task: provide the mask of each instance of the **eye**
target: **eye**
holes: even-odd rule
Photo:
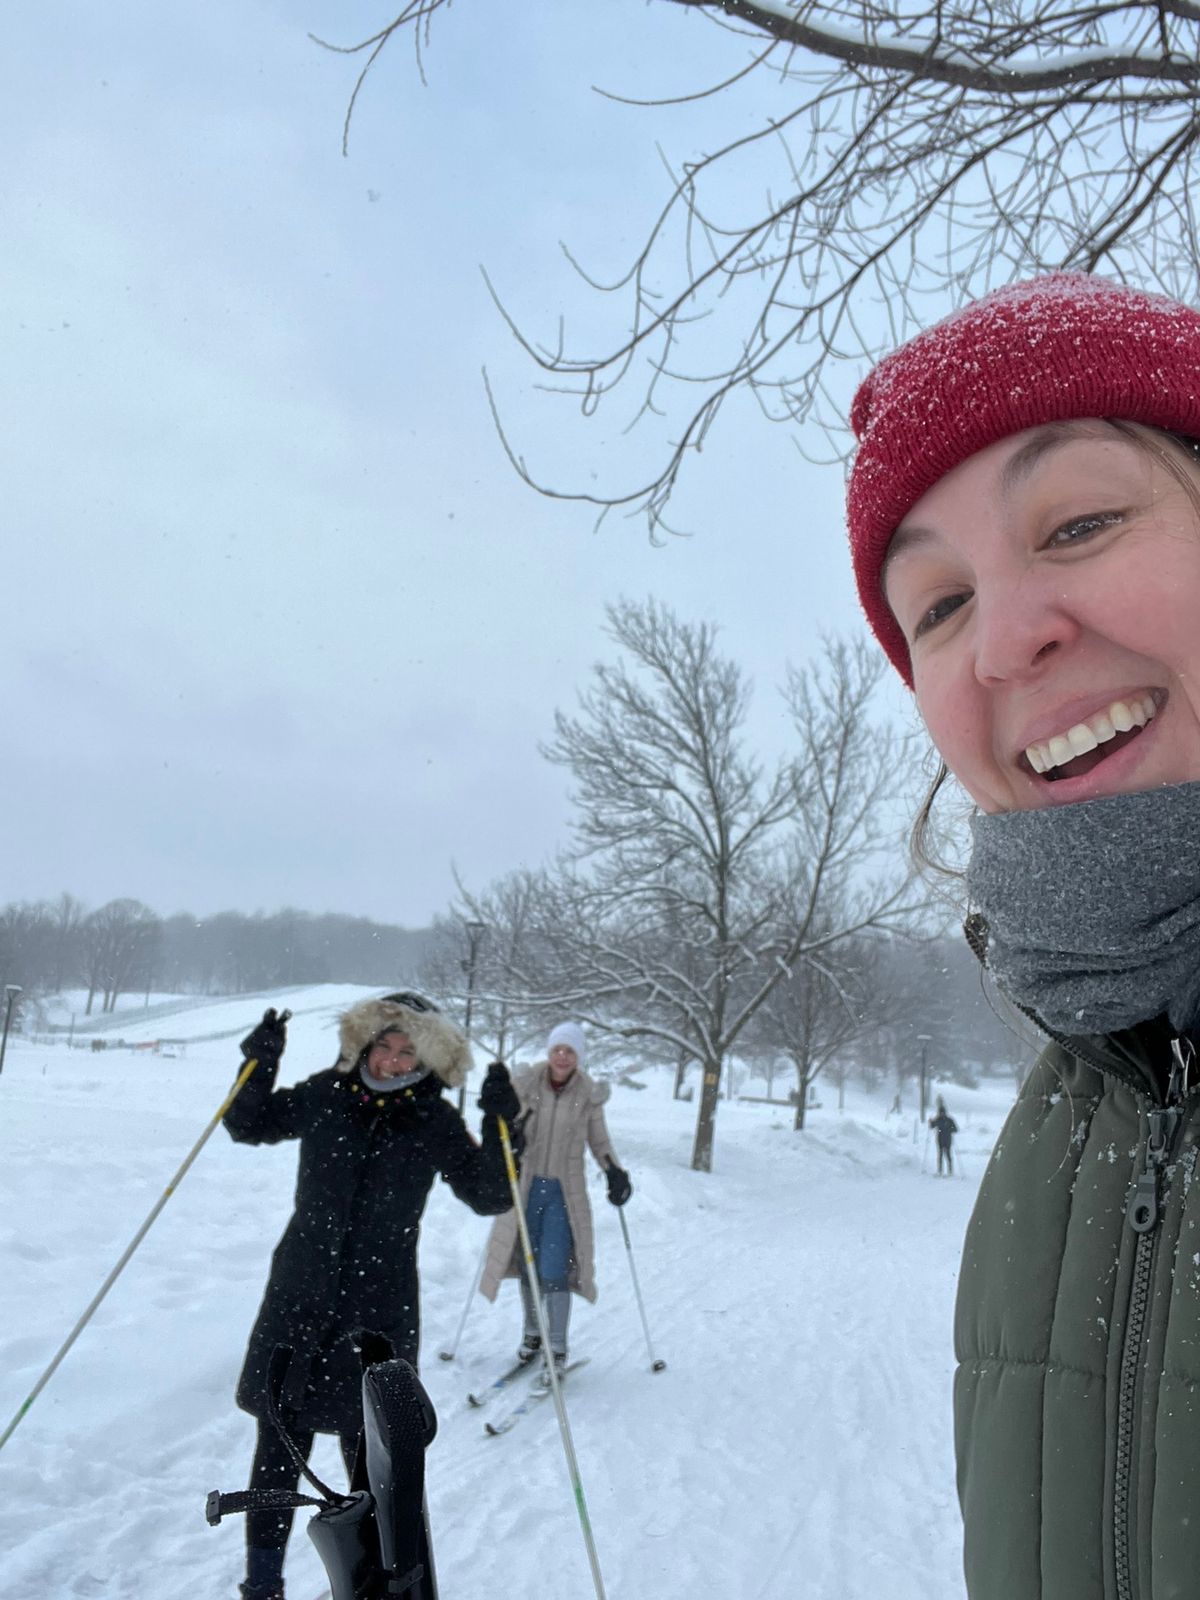
[[[1094,513],[1071,519],[1055,528],[1046,542],[1047,547],[1059,547],[1085,541],[1098,533],[1105,531],[1123,520],[1124,513],[1116,511]]]
[[[957,593],[942,597],[922,613],[916,624],[913,634],[914,641],[938,626],[963,605],[970,596],[966,593]]]

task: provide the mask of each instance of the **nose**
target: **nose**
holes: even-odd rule
[[[982,684],[1024,679],[1042,672],[1050,659],[1078,638],[1079,626],[1066,605],[1064,596],[1053,581],[1042,582],[1041,575],[1026,574],[1012,582],[985,590],[981,583],[975,593],[975,675]]]

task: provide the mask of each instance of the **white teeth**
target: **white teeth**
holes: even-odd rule
[[[1117,700],[1104,710],[1045,741],[1032,744],[1025,749],[1025,758],[1036,773],[1044,773],[1096,748],[1121,733],[1142,727],[1156,715],[1158,707],[1152,695],[1148,693],[1128,700]]]

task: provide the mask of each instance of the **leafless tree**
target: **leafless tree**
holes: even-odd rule
[[[1040,1049],[1035,1028],[1004,999],[957,929],[949,936],[879,945],[873,978],[875,1022],[863,1038],[894,1075],[897,1092],[924,1071],[931,1077],[973,1085],[980,1073],[1015,1072],[1022,1077]]]
[[[879,670],[866,650],[831,644],[819,668],[792,675],[788,692],[801,754],[766,768],[747,749],[748,689],[739,668],[717,651],[714,627],[680,622],[665,606],[624,601],[609,609],[609,630],[624,654],[614,665],[599,664],[574,716],[558,713],[554,738],[543,752],[574,778],[575,844],[569,860],[539,876],[534,896],[536,970],[508,963],[508,983],[543,1009],[588,1023],[615,1039],[634,1040],[701,1063],[701,1090],[692,1166],[711,1171],[715,1118],[725,1060],[748,1023],[783,978],[802,965],[820,965],[841,942],[867,928],[893,926],[906,916],[907,874],[889,833],[884,796],[903,773],[903,752],[870,721],[869,705]]]
[[[514,1058],[531,1047],[545,1029],[533,992],[545,985],[534,977],[539,971],[537,900],[541,874],[520,868],[478,893],[458,882],[458,900],[450,915],[436,920],[429,947],[417,971],[417,982],[443,1002],[451,1002],[464,1014],[470,997],[472,1036],[498,1058]],[[514,971],[523,974],[525,988],[516,987],[511,980]]]
[[[84,903],[68,892],[64,890],[49,908],[52,927],[52,970],[50,978],[52,990],[61,991],[69,978],[78,968],[81,931],[86,912]]]
[[[109,902],[87,916],[82,926],[84,976],[89,991],[85,1015],[90,1015],[96,993],[102,996],[102,1012],[112,1011],[120,994],[127,991],[133,983],[149,981],[163,926],[157,915],[139,901],[126,898]]]
[[[827,954],[820,964],[807,964],[776,985],[750,1025],[750,1038],[758,1049],[786,1057],[795,1071],[794,1129],[803,1131],[811,1089],[822,1072],[852,1041],[877,1024],[877,991],[871,982],[877,966],[874,942],[846,939],[842,947]]]
[[[660,529],[680,472],[705,441],[727,398],[747,390],[773,420],[838,422],[824,383],[831,358],[874,357],[931,312],[1009,278],[1055,267],[1103,270],[1187,297],[1196,293],[1200,271],[1194,205],[1200,114],[1200,7],[1192,0],[942,0],[881,6],[874,0],[655,0],[699,14],[728,32],[729,71],[718,81],[653,105],[714,101],[715,140],[705,153],[669,168],[663,200],[625,272],[605,283],[578,266],[587,288],[623,297],[620,334],[600,350],[575,349],[559,330],[549,344],[508,318],[512,331],[546,381],[575,395],[588,415],[619,390],[631,417],[666,420],[654,468],[637,482],[605,488],[543,483],[514,446],[508,452],[525,479],[559,497],[643,512]],[[433,15],[449,0],[410,0],[378,33],[346,48],[362,62],[354,96],[381,50],[406,31],[424,49]]]
[[[30,995],[47,989],[52,962],[54,931],[51,910],[44,902],[19,902],[0,907],[0,982],[17,984]]]

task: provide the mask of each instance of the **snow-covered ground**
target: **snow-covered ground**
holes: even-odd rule
[[[713,1175],[688,1170],[695,1106],[671,1101],[669,1074],[647,1073],[648,1090],[614,1089],[609,1126],[636,1188],[626,1212],[662,1372],[651,1375],[618,1220],[593,1169],[600,1302],[575,1307],[572,1354],[587,1357],[566,1396],[609,1600],[687,1600],[714,1591],[748,1600],[962,1600],[950,1422],[951,1314],[960,1242],[978,1179],[1012,1094],[1007,1084],[946,1092],[960,1127],[963,1176],[949,1183],[929,1176],[925,1136],[883,1114],[888,1100],[850,1096],[840,1115],[831,1089],[803,1135],[792,1133],[788,1112],[762,1104],[721,1105]],[[233,1600],[241,1570],[241,1519],[210,1529],[203,1516],[206,1491],[245,1487],[254,1425],[233,1406],[232,1391],[274,1243],[289,1213],[296,1149],[237,1147],[219,1129],[92,1322],[0,1455],[0,1591],[7,1600]],[[245,997],[120,1016],[126,1041],[187,1040],[164,1050],[90,1052],[11,1039],[0,1087],[0,1272],[0,1428],[14,1413],[220,1102],[238,1056],[232,1041],[255,1021],[265,1002]],[[518,1334],[515,1284],[492,1307],[476,1298],[456,1361],[444,1364],[488,1228],[438,1184],[426,1212],[421,1251],[425,1379],[441,1418],[428,1463],[431,1519],[442,1600],[584,1600],[593,1592],[552,1410],[544,1404],[502,1439],[488,1438],[463,1397],[506,1365]],[[283,1079],[301,1078],[334,1059],[335,1013],[364,991],[328,987],[288,993],[294,1019]],[[289,1600],[314,1600],[325,1585],[299,1518],[288,1556]],[[334,1443],[320,1440],[313,1465],[339,1482]]]

